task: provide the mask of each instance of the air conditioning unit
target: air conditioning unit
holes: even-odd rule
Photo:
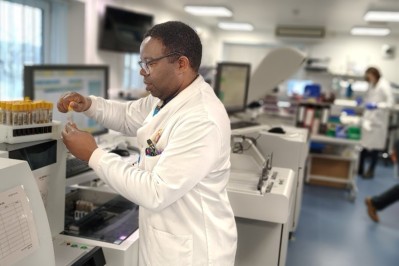
[[[323,38],[325,35],[325,29],[324,27],[304,26],[277,26],[275,33],[276,33],[276,36],[281,37],[291,37],[310,38]]]

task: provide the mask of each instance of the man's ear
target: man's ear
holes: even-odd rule
[[[187,71],[190,67],[190,63],[189,59],[185,56],[180,56],[178,60],[179,67],[178,68],[180,74],[181,72],[181,74]]]

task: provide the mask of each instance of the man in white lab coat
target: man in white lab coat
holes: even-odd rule
[[[375,167],[378,160],[378,153],[385,149],[386,145],[388,128],[389,108],[393,106],[394,100],[389,82],[381,76],[380,72],[375,67],[371,67],[366,70],[365,75],[366,80],[370,84],[364,100],[364,105],[365,109],[363,114],[362,129],[362,142],[363,149],[360,156],[358,174],[365,178],[373,178]],[[365,158],[370,157],[370,163],[367,172],[364,173]]]
[[[135,167],[121,159],[118,155],[107,152],[97,147],[95,141],[91,135],[78,129],[73,125],[67,125],[62,133],[64,142],[71,153],[82,160],[86,160],[100,178],[122,195],[140,206],[139,219],[139,259],[140,265],[234,265],[237,237],[235,221],[226,190],[230,166],[230,122],[224,107],[215,95],[212,88],[198,74],[202,53],[202,47],[199,37],[192,28],[180,22],[166,22],[155,26],[146,34],[140,49],[140,60],[141,71],[149,96],[135,101],[123,103],[90,96],[84,97],[75,93],[66,94],[58,102],[58,109],[62,112],[67,112],[69,106],[100,122],[108,128],[136,137],[141,153],[139,165]]]

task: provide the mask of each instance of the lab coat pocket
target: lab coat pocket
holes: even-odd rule
[[[144,164],[144,169],[148,171],[152,171],[153,169],[157,164],[159,160],[160,156],[161,155],[156,155],[158,156],[145,156],[144,160],[145,166]]]
[[[152,227],[150,227],[150,260],[152,266],[162,266],[171,265],[176,266],[180,265],[185,266],[192,265],[193,247],[193,240],[192,235],[176,235],[166,232],[158,230]]]

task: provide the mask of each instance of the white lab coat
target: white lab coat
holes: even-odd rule
[[[394,100],[390,85],[388,81],[381,77],[375,86],[370,86],[366,94],[364,101],[364,103],[373,103],[378,104],[378,108],[373,110],[369,110],[365,109],[363,114],[362,129],[362,140],[361,142],[363,147],[369,150],[381,150],[385,149],[388,130],[389,112],[389,108],[393,106]]]
[[[90,158],[89,164],[100,178],[122,195],[140,206],[139,219],[139,259],[140,265],[164,266],[169,265],[234,265],[237,237],[234,215],[228,199],[226,188],[230,172],[230,133],[229,119],[222,103],[218,100],[210,86],[199,76],[193,83],[174,98],[153,117],[153,111],[159,100],[151,96],[132,102],[124,103],[107,101],[93,97],[92,107],[85,114],[101,122],[107,127],[131,136],[136,135],[141,153],[139,166],[135,167],[121,160],[119,156],[97,149]],[[161,129],[162,133],[156,147],[164,152],[160,155],[147,157],[143,151],[148,147],[147,140]]]

